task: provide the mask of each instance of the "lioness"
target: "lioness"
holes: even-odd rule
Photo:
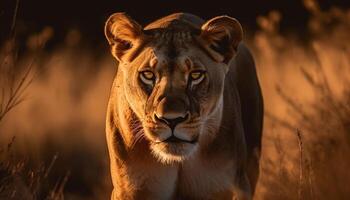
[[[227,16],[216,17],[206,22],[193,14],[177,13],[160,19],[144,27],[144,28],[124,13],[115,13],[106,21],[105,34],[110,45],[112,54],[120,62],[117,71],[111,91],[107,113],[106,128],[108,146],[109,150],[113,185],[112,200],[125,200],[138,199],[142,200],[173,199],[232,199],[236,197],[240,200],[251,199],[258,175],[263,113],[263,103],[252,56],[242,41],[243,34],[241,26],[237,20]]]

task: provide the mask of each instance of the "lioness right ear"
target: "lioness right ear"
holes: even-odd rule
[[[119,61],[123,61],[123,56],[137,44],[143,36],[142,27],[136,22],[124,13],[115,13],[110,16],[106,22],[105,27],[105,35],[111,47],[111,51],[113,56]]]

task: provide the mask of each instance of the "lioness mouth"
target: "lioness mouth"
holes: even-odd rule
[[[196,139],[189,141],[178,138],[173,135],[172,136],[163,141],[163,142],[168,143],[189,143],[193,144],[197,142],[197,139]]]

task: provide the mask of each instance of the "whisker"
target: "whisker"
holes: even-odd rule
[[[144,138],[144,132],[143,128],[139,123],[138,126],[134,127],[133,126],[132,132],[135,133],[131,147],[133,148],[136,144]]]

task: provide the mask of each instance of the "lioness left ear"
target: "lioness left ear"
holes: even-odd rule
[[[210,54],[216,61],[221,62],[228,64],[233,57],[237,51],[238,45],[242,41],[243,37],[243,32],[242,27],[239,22],[235,19],[228,16],[218,16],[206,22],[201,28],[201,32],[200,36],[204,46]]]

